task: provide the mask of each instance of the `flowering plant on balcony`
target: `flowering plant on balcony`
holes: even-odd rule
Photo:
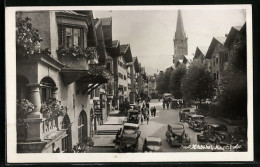
[[[47,101],[43,101],[41,105],[41,109],[40,111],[43,115],[44,118],[48,119],[56,117],[62,115],[64,115],[64,111],[63,107],[59,104],[58,100],[54,99],[48,99]]]
[[[101,66],[97,64],[90,64],[89,66],[89,70],[91,74],[100,75],[101,75],[107,80],[108,80],[112,79],[113,75],[111,74],[109,70],[107,70],[105,66]]]
[[[77,58],[79,58],[83,57],[87,59],[88,60],[94,59],[98,58],[97,52],[95,47],[91,47],[83,48],[76,46],[70,48],[66,48],[63,46],[59,46],[57,52],[58,55],[61,56],[69,56]]]
[[[31,113],[33,111],[34,107],[34,106],[29,100],[25,99],[20,99],[22,100],[17,100],[17,116],[18,120],[20,120],[26,118],[27,114]]]
[[[31,23],[31,19],[27,17],[23,17],[23,15],[21,12],[17,12],[16,15],[16,52],[18,56],[24,57],[34,53],[35,47],[38,45],[43,41],[40,35],[39,34],[39,30],[35,29]]]

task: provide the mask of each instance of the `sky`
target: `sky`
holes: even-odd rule
[[[173,40],[176,29],[177,17],[177,10],[123,10],[101,11],[97,11],[93,11],[95,18],[99,18],[112,17],[112,35],[113,40],[120,40],[120,44],[130,44],[132,55],[133,57],[137,56],[139,62],[144,67],[147,74],[150,75],[158,71],[163,70],[173,65],[172,61],[174,53],[173,44]],[[246,20],[246,15],[245,10],[237,9],[209,9],[202,9],[198,10],[187,9],[181,10],[183,19],[184,29],[188,38],[188,55],[193,55],[197,46],[209,46],[210,43],[213,37],[223,37],[228,34],[232,26],[242,26]]]

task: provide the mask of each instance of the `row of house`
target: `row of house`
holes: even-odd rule
[[[227,69],[228,65],[229,59],[233,56],[235,47],[238,44],[242,42],[246,42],[246,23],[242,26],[235,26],[231,27],[229,33],[222,37],[213,37],[209,45],[210,46],[197,46],[193,60],[194,61],[199,61],[205,64],[206,68],[211,74],[213,78],[216,82],[217,84],[216,91],[216,98],[220,92],[219,84],[224,71]]]
[[[33,27],[39,30],[39,34],[42,38],[42,42],[37,45],[34,52],[29,55],[23,56],[18,52],[16,56],[17,90],[17,153],[27,153],[44,152],[48,153],[61,152],[61,153],[70,152],[79,145],[84,144],[89,145],[98,128],[107,118],[110,111],[114,109],[118,109],[119,105],[125,101],[132,103],[136,103],[136,98],[140,93],[145,91],[142,83],[146,82],[144,67],[142,67],[137,57],[133,57],[131,51],[130,44],[120,44],[120,40],[113,40],[112,31],[112,17],[108,18],[94,19],[92,11],[69,11],[62,10],[58,11],[26,11],[20,12],[23,18],[29,17]]]

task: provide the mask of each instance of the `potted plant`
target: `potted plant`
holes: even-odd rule
[[[34,108],[34,106],[29,100],[25,99],[20,99],[22,100],[17,100],[17,115],[18,121],[26,118],[28,114],[32,112]]]

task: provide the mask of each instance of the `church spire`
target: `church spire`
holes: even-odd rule
[[[181,10],[178,10],[177,22],[175,34],[175,38],[173,39],[174,45],[174,61],[176,62],[180,60],[183,60],[185,55],[188,55],[188,44],[187,42],[188,38],[186,36],[184,29],[183,21],[182,16]]]
[[[175,35],[175,39],[184,39],[186,38],[186,34],[185,34],[183,22],[181,10],[178,10],[177,22]]]

